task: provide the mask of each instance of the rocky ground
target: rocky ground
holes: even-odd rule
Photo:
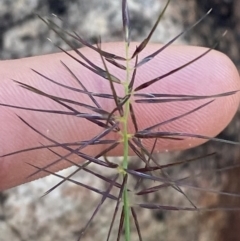
[[[0,60],[13,59],[50,53],[59,51],[45,38],[51,38],[53,42],[67,49],[67,45],[57,38],[35,14],[36,12],[42,16],[49,16],[53,12],[63,19],[63,22],[59,22],[62,27],[75,30],[93,43],[98,35],[102,35],[102,41],[118,41],[122,39],[121,24],[121,1],[95,0],[55,0],[0,0]],[[39,199],[41,195],[59,180],[53,177],[49,177],[0,193],[0,241],[25,241],[76,240],[81,229],[99,201],[99,196],[68,183],[62,186],[45,198]],[[221,42],[218,49],[226,53],[240,69],[239,44],[240,36],[239,1],[208,0],[172,0],[170,6],[152,39],[153,42],[166,42],[195,21],[213,6],[213,13],[190,33],[176,42],[180,44],[192,44],[204,46],[211,46],[225,29],[228,29],[228,34]],[[170,241],[177,240],[192,241],[223,240],[234,241],[240,239],[238,229],[240,217],[237,212],[225,212],[221,211],[209,213],[179,212],[151,212],[140,209],[138,213],[144,240],[157,240]],[[196,170],[214,168],[231,165],[238,163],[240,154],[239,148],[226,146],[221,144],[208,143],[200,147],[179,153],[161,155],[160,157],[163,162],[186,159],[215,151],[219,152],[216,156],[192,164],[169,170],[169,174],[174,177],[194,174]],[[132,30],[132,37],[134,41],[139,41],[145,37],[157,16],[165,1],[159,0],[129,0],[129,7],[131,12]],[[195,181],[195,185],[211,186],[215,189],[240,193],[238,182],[239,169],[223,174],[217,174],[213,173]],[[84,240],[104,240],[113,208],[113,203],[106,203],[86,235]],[[196,193],[186,190],[187,194],[193,197],[199,205],[218,206],[225,206],[229,204],[240,206],[238,199],[200,193]],[[171,189],[167,189],[157,195],[151,196],[151,201],[168,204],[174,200],[176,205],[186,204],[186,200]],[[239,112],[227,129],[219,137],[239,141],[240,116]],[[88,175],[79,174],[76,178],[89,184],[93,183],[101,188],[106,188],[103,183],[99,183]],[[61,172],[65,175],[71,172],[73,168]],[[137,240],[136,232],[132,240]],[[116,226],[113,231],[116,235]],[[113,235],[110,240],[115,240]]]

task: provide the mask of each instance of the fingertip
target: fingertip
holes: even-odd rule
[[[238,109],[240,98],[240,84],[238,71],[232,61],[223,53],[213,50],[195,62],[172,74],[145,89],[143,92],[169,94],[202,95],[220,95],[227,92],[238,91],[230,95],[214,98],[214,102],[199,110],[175,121],[171,121],[165,125],[162,125],[160,128],[153,131],[160,131],[186,133],[213,137],[219,134],[230,122]],[[200,47],[174,46],[168,48],[153,60],[151,64],[141,70],[140,77],[140,82],[142,83],[149,79],[152,79],[165,74],[185,64],[204,53],[208,49]],[[162,122],[181,115],[205,103],[212,99],[208,99],[180,102],[171,102],[163,104],[142,105],[137,107],[140,114],[145,112],[146,117],[141,123],[144,128]],[[184,138],[184,140],[180,141],[159,139],[157,147],[158,151],[170,150],[182,150],[194,147],[204,143],[208,139],[194,138]],[[151,52],[160,46],[152,45],[148,51]]]
[[[51,109],[55,109],[59,107],[56,103],[30,93],[9,81],[10,77],[34,86],[51,94],[67,98],[79,99],[79,93],[73,93],[51,83],[35,73],[25,70],[32,68],[61,83],[67,85],[69,80],[73,86],[76,82],[61,64],[60,60],[64,61],[71,69],[85,84],[89,91],[105,93],[110,90],[109,83],[83,67],[63,53],[16,61],[3,62],[0,67],[0,72],[3,73],[1,83],[1,101],[20,106]],[[199,95],[213,95],[240,90],[240,84],[238,71],[230,59],[225,55],[212,49],[207,55],[190,65],[147,88],[143,92],[148,93]],[[180,132],[202,135],[211,137],[215,136],[227,126],[237,111],[240,99],[240,92],[232,95],[216,98],[213,103],[195,112],[177,120],[161,126],[157,131]],[[70,117],[66,117],[53,115],[49,116],[45,114],[19,110],[24,118],[34,124],[37,129],[61,142],[87,140],[101,131],[93,125],[89,126],[89,122]],[[151,61],[140,68],[137,73],[135,87],[140,84],[162,75],[190,61],[203,53],[207,49],[198,47],[174,46],[166,49]],[[0,129],[2,138],[0,142],[2,148],[0,154],[4,154],[33,146],[38,146],[44,140],[13,116],[14,111],[19,114],[18,110],[4,108],[4,115],[0,116]],[[133,103],[140,130],[183,114],[210,100],[202,100],[171,102],[163,104],[156,104],[150,105]],[[41,166],[49,164],[52,160],[48,151],[42,152],[38,155],[34,153],[25,153],[17,157],[13,156],[1,161],[0,176],[0,189],[8,188],[24,182],[33,169],[26,165],[25,161],[37,163]],[[178,141],[163,139],[158,140],[156,151],[160,152],[166,150],[181,150],[193,147],[204,143],[207,139],[185,138],[184,140]],[[124,43],[109,43],[101,45],[104,50],[124,56]],[[81,51],[96,64],[101,64],[101,60],[98,54],[84,47]],[[160,44],[149,44],[140,57],[144,57],[160,48]],[[121,78],[125,79],[125,72],[109,65],[109,70]],[[101,105],[109,111],[114,108],[113,104],[102,99]],[[103,147],[93,147],[87,151],[92,155],[101,151]],[[53,171],[59,170],[70,165],[62,162]],[[118,148],[110,154],[114,155],[121,155],[123,150]],[[92,104],[87,96],[80,97],[82,102]],[[147,147],[151,148],[153,141],[144,141]],[[137,44],[133,42],[131,51],[134,51]],[[81,128],[76,129],[80,122]],[[130,127],[132,134],[135,130]]]

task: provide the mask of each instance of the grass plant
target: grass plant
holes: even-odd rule
[[[136,86],[136,74],[139,68],[148,63],[180,37],[205,19],[211,11],[207,12],[201,19],[157,50],[144,58],[138,57],[149,43],[153,34],[169,4],[170,0],[166,4],[148,35],[137,47],[131,55],[129,48],[131,41],[131,26],[127,0],[122,0],[122,17],[125,51],[125,56],[119,56],[103,50],[100,37],[96,45],[91,44],[77,33],[62,29],[50,18],[46,19],[39,16],[59,37],[64,40],[78,57],[56,45],[62,51],[78,63],[102,78],[109,83],[111,94],[105,93],[96,93],[88,90],[82,82],[66,64],[62,62],[62,67],[68,72],[70,76],[78,82],[80,88],[74,88],[67,84],[61,84],[36,70],[32,70],[44,79],[71,91],[88,96],[91,101],[92,105],[50,94],[15,79],[16,84],[25,89],[38,95],[48,98],[66,110],[49,110],[6,105],[5,106],[36,112],[50,113],[58,115],[68,115],[74,118],[83,118],[92,124],[100,127],[102,131],[89,140],[82,140],[72,143],[61,143],[40,132],[30,123],[19,115],[18,118],[32,130],[50,142],[52,144],[38,146],[5,154],[7,156],[43,149],[48,150],[56,155],[57,159],[45,166],[39,166],[27,163],[37,170],[28,177],[44,172],[54,175],[62,180],[47,191],[44,196],[50,193],[65,182],[71,182],[97,193],[101,196],[99,203],[86,224],[81,231],[78,240],[83,240],[89,226],[106,200],[110,199],[116,203],[106,240],[110,239],[113,226],[116,221],[116,217],[120,214],[119,229],[118,235],[115,239],[120,240],[122,231],[124,231],[124,241],[131,241],[131,222],[133,222],[138,233],[139,240],[142,241],[141,227],[139,226],[137,208],[142,208],[154,210],[189,211],[199,212],[216,210],[218,208],[197,207],[184,191],[182,187],[204,192],[215,192],[222,195],[230,195],[239,197],[240,195],[192,186],[186,182],[194,177],[188,176],[179,180],[172,179],[165,170],[168,168],[192,162],[215,154],[213,153],[188,160],[162,165],[154,154],[156,150],[156,144],[159,139],[174,140],[180,141],[186,138],[196,138],[236,145],[240,143],[192,133],[164,131],[164,125],[181,119],[209,105],[217,99],[236,94],[238,90],[212,95],[187,95],[152,93],[147,92],[148,87],[183,69],[207,55],[218,43],[190,61],[162,75]],[[140,130],[134,110],[135,105],[144,104],[147,109],[147,104],[161,105],[161,103],[189,101],[206,100],[205,103],[183,114]],[[189,206],[183,207],[179,206],[163,205],[159,203],[134,203],[131,196],[145,196],[159,191],[167,187],[172,188],[183,195],[189,201]],[[108,189],[100,190],[92,186],[76,181],[71,177],[80,172],[85,171],[97,177],[108,184]],[[103,68],[95,64],[93,60],[89,59],[68,39],[73,38],[74,40],[98,53],[101,59]],[[49,168],[62,161],[66,161],[77,167],[76,171],[65,177],[59,174],[52,172]],[[120,145],[122,149],[122,159],[120,163],[106,157],[109,152]],[[91,145],[105,145],[105,149],[95,156],[85,154],[84,149]],[[116,173],[110,177],[95,172],[90,168],[94,165],[105,167],[107,173],[110,168]],[[135,169],[130,166],[130,151],[136,155],[142,163],[142,167]],[[109,71],[108,65],[113,65],[125,72],[125,79],[120,79]],[[114,102],[115,108],[110,111],[102,107],[98,100],[103,98]],[[136,181],[135,188],[129,186],[129,177],[134,177]],[[69,152],[63,156],[53,149],[57,147]],[[121,86],[124,94],[120,97],[116,90],[116,85]],[[147,180],[153,184],[141,189],[140,184]],[[151,150],[145,146],[145,140],[153,141]],[[84,161],[76,162],[69,159],[73,155],[77,155],[79,159]],[[129,131],[129,123],[133,124],[135,132]],[[117,196],[111,193],[114,187],[118,192]],[[116,139],[107,138],[113,132]],[[231,208],[221,207],[221,210],[231,210]],[[86,111],[79,111],[77,107],[80,107]],[[199,172],[198,177],[204,174]]]

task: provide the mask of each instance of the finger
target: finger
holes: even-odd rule
[[[62,84],[81,88],[59,61],[63,60],[84,84],[89,91],[100,93],[111,93],[109,82],[86,69],[64,53],[56,54],[3,62],[0,65],[1,80],[0,85],[0,103],[22,106],[31,108],[65,110],[66,109],[48,98],[32,93],[20,87],[10,79],[14,79],[33,86],[49,94],[82,102],[87,104],[94,105],[88,96],[72,91],[50,82],[33,72],[31,68]],[[19,119],[16,114],[20,116],[28,123],[45,135],[60,143],[88,140],[100,133],[102,129],[86,120],[65,115],[48,114],[44,113],[1,107],[0,118],[0,156],[19,150],[51,143],[33,130]],[[173,74],[141,91],[147,93],[211,95],[240,89],[238,72],[232,62],[224,55],[216,51],[212,51],[201,59],[180,71]],[[216,99],[213,103],[185,117],[161,126],[160,131],[184,132],[212,136],[217,135],[229,123],[236,111],[239,103],[239,93],[233,95]],[[37,170],[25,163],[32,163],[37,166],[43,167],[57,159],[56,155],[45,149],[0,158],[0,190],[6,189],[37,178],[47,174],[43,172],[29,179],[25,177]],[[207,49],[192,47],[179,47],[169,47],[154,59],[139,69],[136,78],[135,87],[182,65],[203,53]],[[133,104],[138,124],[139,130],[183,114],[207,102],[209,100],[197,100],[185,102],[174,102],[162,104]],[[190,138],[180,141],[158,140],[156,150],[160,152],[166,150],[182,150],[202,144],[206,140]],[[123,56],[125,51],[122,43],[111,43],[102,45],[104,50]],[[102,65],[99,55],[91,50],[84,48],[80,51],[97,65]],[[104,146],[97,145],[84,148],[83,152],[93,156],[104,150]],[[112,100],[97,98],[99,104],[105,109],[110,111],[115,107]],[[108,64],[111,73],[123,80],[126,74],[121,70]],[[69,162],[62,161],[49,169],[53,172],[70,166]],[[140,55],[140,59],[158,49],[161,46],[152,44],[147,47],[145,53]],[[121,155],[122,147],[113,150],[109,155]],[[73,154],[69,159],[79,163],[79,157]],[[123,94],[122,85],[116,85],[118,94]],[[69,152],[58,147],[57,152],[63,155]],[[147,147],[151,148],[152,141],[144,141]],[[107,137],[111,139],[121,137],[117,134]],[[132,44],[131,51],[135,49],[136,44]],[[131,125],[130,132],[135,131]],[[82,108],[77,108],[81,111],[87,111]]]

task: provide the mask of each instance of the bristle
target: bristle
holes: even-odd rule
[[[151,130],[166,124],[171,123],[182,118],[187,116],[188,115],[193,113],[205,107],[206,106],[207,106],[213,102],[215,100],[212,100],[195,108],[183,114],[169,119],[165,121],[163,121],[154,125],[144,129],[143,131],[151,131]]]
[[[138,91],[146,88],[160,80],[177,72],[190,65],[198,60],[202,58],[215,48],[216,48],[219,43],[221,37],[211,48],[207,50],[203,53],[190,61],[183,65],[163,75],[146,82],[142,84],[135,88],[135,91]],[[140,61],[139,65],[141,63]]]
[[[172,44],[179,38],[183,35],[190,31],[191,30],[201,22],[210,14],[211,10],[211,8],[206,14],[202,16],[199,20],[189,27],[180,33],[172,39],[167,43],[165,44],[159,49],[153,53],[149,55],[140,61],[136,67],[137,68],[145,64],[151,60],[165,49]],[[224,33],[223,36],[225,35]]]
[[[141,233],[141,231],[138,220],[137,215],[137,214],[132,206],[131,209],[132,215],[134,220],[138,235],[139,239],[139,241],[143,241]]]
[[[106,58],[106,62],[107,61],[113,65],[123,70],[126,70],[126,67],[123,65],[115,61],[114,59]]]
[[[128,176],[126,174],[123,179],[123,180],[120,191],[119,192],[118,200],[117,201],[113,215],[110,226],[108,233],[107,240],[105,241],[109,241],[109,240],[111,233],[116,217],[116,216],[118,212],[119,206],[122,199],[123,190],[127,181]],[[119,229],[121,229],[120,226]]]
[[[122,0],[122,14],[123,28],[125,41],[129,47],[130,41],[130,23],[128,7],[127,0]]]
[[[85,233],[90,224],[93,220],[96,215],[105,201],[109,194],[113,186],[113,183],[117,180],[118,176],[118,174],[117,174],[109,185],[109,186],[106,191],[104,195],[102,197],[99,203],[94,211],[92,215],[85,226],[81,232],[80,237],[79,235],[78,241],[80,241],[83,236]]]
[[[149,42],[158,25],[164,14],[170,2],[170,0],[168,0],[164,8],[159,15],[157,20],[151,30],[149,34],[146,39],[144,39],[141,43],[136,49],[131,58],[133,58],[141,52],[142,52]],[[140,64],[142,62],[141,60]]]
[[[122,209],[121,215],[120,219],[118,231],[117,240],[115,241],[120,241],[121,233],[123,228],[124,218],[124,211],[122,207]]]
[[[121,106],[120,106],[118,101],[119,99],[119,97],[117,95],[114,84],[112,83],[114,82],[112,78],[112,76],[109,71],[107,67],[106,63],[102,55],[100,55],[102,61],[109,80],[110,86],[112,93],[115,103],[116,107],[119,112],[120,116],[123,116],[123,110]],[[101,46],[99,43],[97,46],[99,50],[101,50]]]
[[[106,194],[106,192],[102,191],[91,186],[87,185],[75,180],[66,178],[64,177],[59,174],[57,174],[48,170],[44,169],[44,173],[45,172],[52,175],[68,181],[73,183],[77,185],[88,189],[99,194],[104,195]],[[114,196],[110,194],[108,194],[107,197],[113,200],[117,200],[118,199]],[[42,169],[37,166],[30,163],[26,163],[29,165],[37,169]],[[51,189],[48,189],[50,190],[46,192],[43,196],[46,196],[50,191],[51,193]]]

